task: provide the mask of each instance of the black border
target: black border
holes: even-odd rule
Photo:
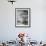
[[[27,28],[31,27],[31,9],[29,8],[15,8],[15,27],[20,28]],[[16,26],[16,9],[29,9],[29,26]]]

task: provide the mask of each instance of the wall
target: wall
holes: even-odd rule
[[[42,0],[17,0],[17,2],[12,5],[11,3],[6,0],[0,0],[0,38],[1,42],[3,40],[12,40],[10,39],[15,40],[19,32],[23,32],[28,33],[33,40],[37,40],[38,41],[42,40],[46,40],[45,34],[46,36],[46,30],[45,32],[46,28],[46,20],[45,22],[46,18],[46,15],[45,10],[46,12],[45,7],[45,3],[44,5],[45,0],[44,1]],[[15,8],[31,8],[31,27],[29,28],[16,28],[15,25]]]

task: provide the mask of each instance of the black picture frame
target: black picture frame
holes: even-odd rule
[[[22,27],[24,28],[24,27],[31,27],[31,9],[30,8],[15,8],[15,27],[21,27],[22,28]],[[22,20],[20,21],[20,20]],[[23,17],[22,16],[23,16]],[[21,17],[21,18],[20,17]],[[19,19],[20,18],[20,19]],[[23,18],[23,19],[22,19]],[[26,18],[26,19],[25,18]],[[27,19],[28,18],[28,19]],[[22,21],[22,22],[21,21]]]

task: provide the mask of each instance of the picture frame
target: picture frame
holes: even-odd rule
[[[31,27],[31,15],[30,12],[31,14],[31,9],[29,8],[15,8],[15,27]]]

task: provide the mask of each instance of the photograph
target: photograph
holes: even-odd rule
[[[15,26],[18,27],[30,27],[30,20],[31,22],[30,15],[30,8],[16,8],[15,11]]]

